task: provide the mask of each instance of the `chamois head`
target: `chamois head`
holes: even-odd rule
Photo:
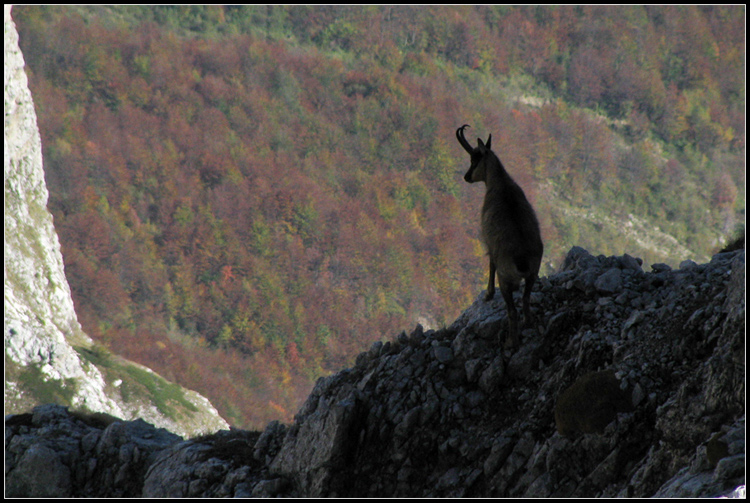
[[[471,156],[471,165],[464,177],[465,181],[471,183],[483,181],[486,182],[487,178],[487,161],[493,158],[498,159],[491,153],[491,144],[492,134],[489,135],[486,144],[481,141],[478,137],[478,146],[474,149],[464,137],[464,129],[471,126],[464,125],[457,129],[456,134],[458,140],[461,145]]]

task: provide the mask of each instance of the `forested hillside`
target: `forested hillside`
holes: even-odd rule
[[[356,353],[421,321],[438,326],[452,321],[482,290],[486,265],[477,229],[483,189],[462,182],[469,159],[454,139],[455,128],[469,122],[469,137],[493,135],[494,149],[537,209],[545,242],[544,274],[553,270],[571,245],[581,245],[595,253],[639,255],[649,263],[707,259],[745,218],[745,7],[309,7],[299,6],[213,7],[17,7],[13,9],[39,120],[50,201],[79,318],[86,332],[119,352],[208,397],[231,424],[259,428],[272,419],[290,420],[317,377],[348,366]]]

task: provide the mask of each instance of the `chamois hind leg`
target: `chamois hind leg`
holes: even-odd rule
[[[505,301],[507,313],[508,313],[509,327],[508,336],[505,341],[505,348],[515,349],[520,345],[519,326],[518,327],[519,315],[514,303],[513,298],[513,292],[518,286],[504,281],[500,286],[501,292]]]
[[[495,292],[495,278],[496,268],[494,262],[490,257],[489,270],[489,278],[486,296],[485,297],[485,301],[489,301],[489,300],[493,299]]]
[[[523,303],[524,323],[524,327],[530,327],[533,320],[531,314],[529,305],[530,301],[530,295],[534,284],[538,277],[536,274],[528,276],[525,280],[525,284],[523,296]]]

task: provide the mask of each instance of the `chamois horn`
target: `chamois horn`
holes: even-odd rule
[[[456,130],[456,136],[459,142],[464,149],[470,154],[472,154],[474,150],[465,138],[464,135],[464,128],[470,127],[467,123]]]

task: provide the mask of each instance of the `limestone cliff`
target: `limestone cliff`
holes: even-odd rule
[[[52,216],[46,208],[48,193],[44,178],[41,142],[15,26],[10,16],[10,5],[4,6],[4,180],[5,188],[4,239],[4,291],[5,403],[6,412],[19,412],[41,402],[55,401],[79,409],[105,413],[126,419],[145,418],[150,422],[184,435],[214,431],[228,426],[205,398],[166,381],[146,368],[112,355],[92,341],[82,330],[77,318],[64,270],[59,241],[54,229]]]

